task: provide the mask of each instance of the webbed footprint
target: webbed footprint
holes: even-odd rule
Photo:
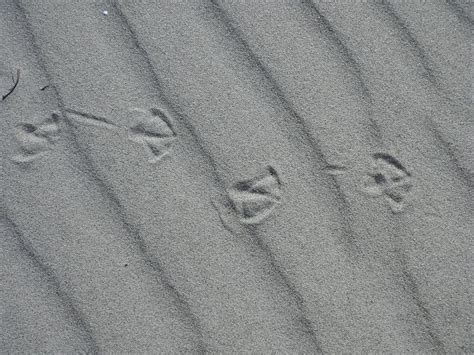
[[[58,137],[59,129],[58,123],[59,119],[58,114],[54,113],[40,124],[26,123],[18,125],[15,129],[15,136],[21,153],[16,155],[11,158],[15,163],[29,163],[44,155],[47,151],[52,150],[55,143]]]
[[[129,129],[129,139],[139,143],[143,146],[148,157],[148,161],[151,163],[155,163],[161,160],[169,154],[173,143],[177,136],[174,130],[170,120],[167,114],[161,110],[155,109],[146,110],[144,109],[136,108],[131,111],[136,118],[138,122]]]
[[[233,224],[233,219],[238,221],[239,224],[248,225],[256,225],[261,223],[265,220],[270,217],[275,208],[281,203],[281,182],[275,169],[271,166],[267,166],[262,174],[250,179],[238,182],[227,190],[226,200],[218,206],[214,201],[213,203],[216,209],[218,209],[219,216],[227,229],[232,230],[237,229],[229,227]]]
[[[412,187],[411,175],[407,170],[397,159],[390,155],[381,153],[377,153],[373,155],[373,161],[371,169],[366,176],[364,185],[363,192],[372,197],[378,197],[383,196],[387,201],[392,212],[397,213],[402,212],[406,205],[406,198]]]

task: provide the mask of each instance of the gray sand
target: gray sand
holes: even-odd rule
[[[473,147],[471,50],[473,22],[470,2],[441,0],[345,1],[313,0],[303,1],[57,0],[0,0],[0,132],[1,136],[0,207],[0,353],[319,353],[473,353],[472,210]]]

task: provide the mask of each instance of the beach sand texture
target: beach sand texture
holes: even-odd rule
[[[402,1],[256,0],[210,1],[157,0],[0,0],[0,160],[0,353],[305,353],[473,353],[473,208],[472,9],[471,1],[426,0]]]

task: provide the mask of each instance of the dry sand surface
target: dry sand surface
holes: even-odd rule
[[[368,353],[473,353],[473,181],[472,42],[473,19],[470,1],[252,0],[0,0],[0,150],[0,353],[248,353],[257,354]]]

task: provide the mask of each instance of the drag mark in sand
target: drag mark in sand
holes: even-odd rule
[[[65,111],[71,115],[68,115],[77,122],[82,124],[89,125],[101,128],[112,129],[120,128],[121,127],[111,122],[107,119],[103,117],[88,113],[83,112],[76,110],[66,108]]]
[[[340,165],[328,164],[324,169],[327,174],[335,176],[337,175],[341,175],[345,174],[348,170],[348,168],[342,165]]]
[[[170,119],[168,114],[163,110],[156,108],[147,109],[137,108],[132,108],[129,114],[133,116],[134,120],[138,122],[130,127],[118,125],[104,117],[71,109],[64,110],[78,123],[100,128],[104,128],[110,130],[122,130],[128,132],[128,139],[143,146],[148,158],[148,163],[157,163],[165,157],[169,155],[172,145],[176,138],[177,134]]]
[[[34,124],[30,122],[21,124],[16,127],[15,136],[19,146],[21,153],[12,157],[12,160],[17,163],[28,163],[33,161],[52,149],[58,137],[59,129],[58,123],[59,117],[57,113],[53,113],[51,116],[39,124]]]
[[[401,163],[397,159],[390,155],[381,153],[377,153],[373,155],[373,161],[371,169],[367,174],[365,183],[363,189],[364,193],[372,197],[384,196],[388,203],[393,213],[399,213],[403,211],[406,205],[405,199],[407,194],[412,189],[411,175]]]

